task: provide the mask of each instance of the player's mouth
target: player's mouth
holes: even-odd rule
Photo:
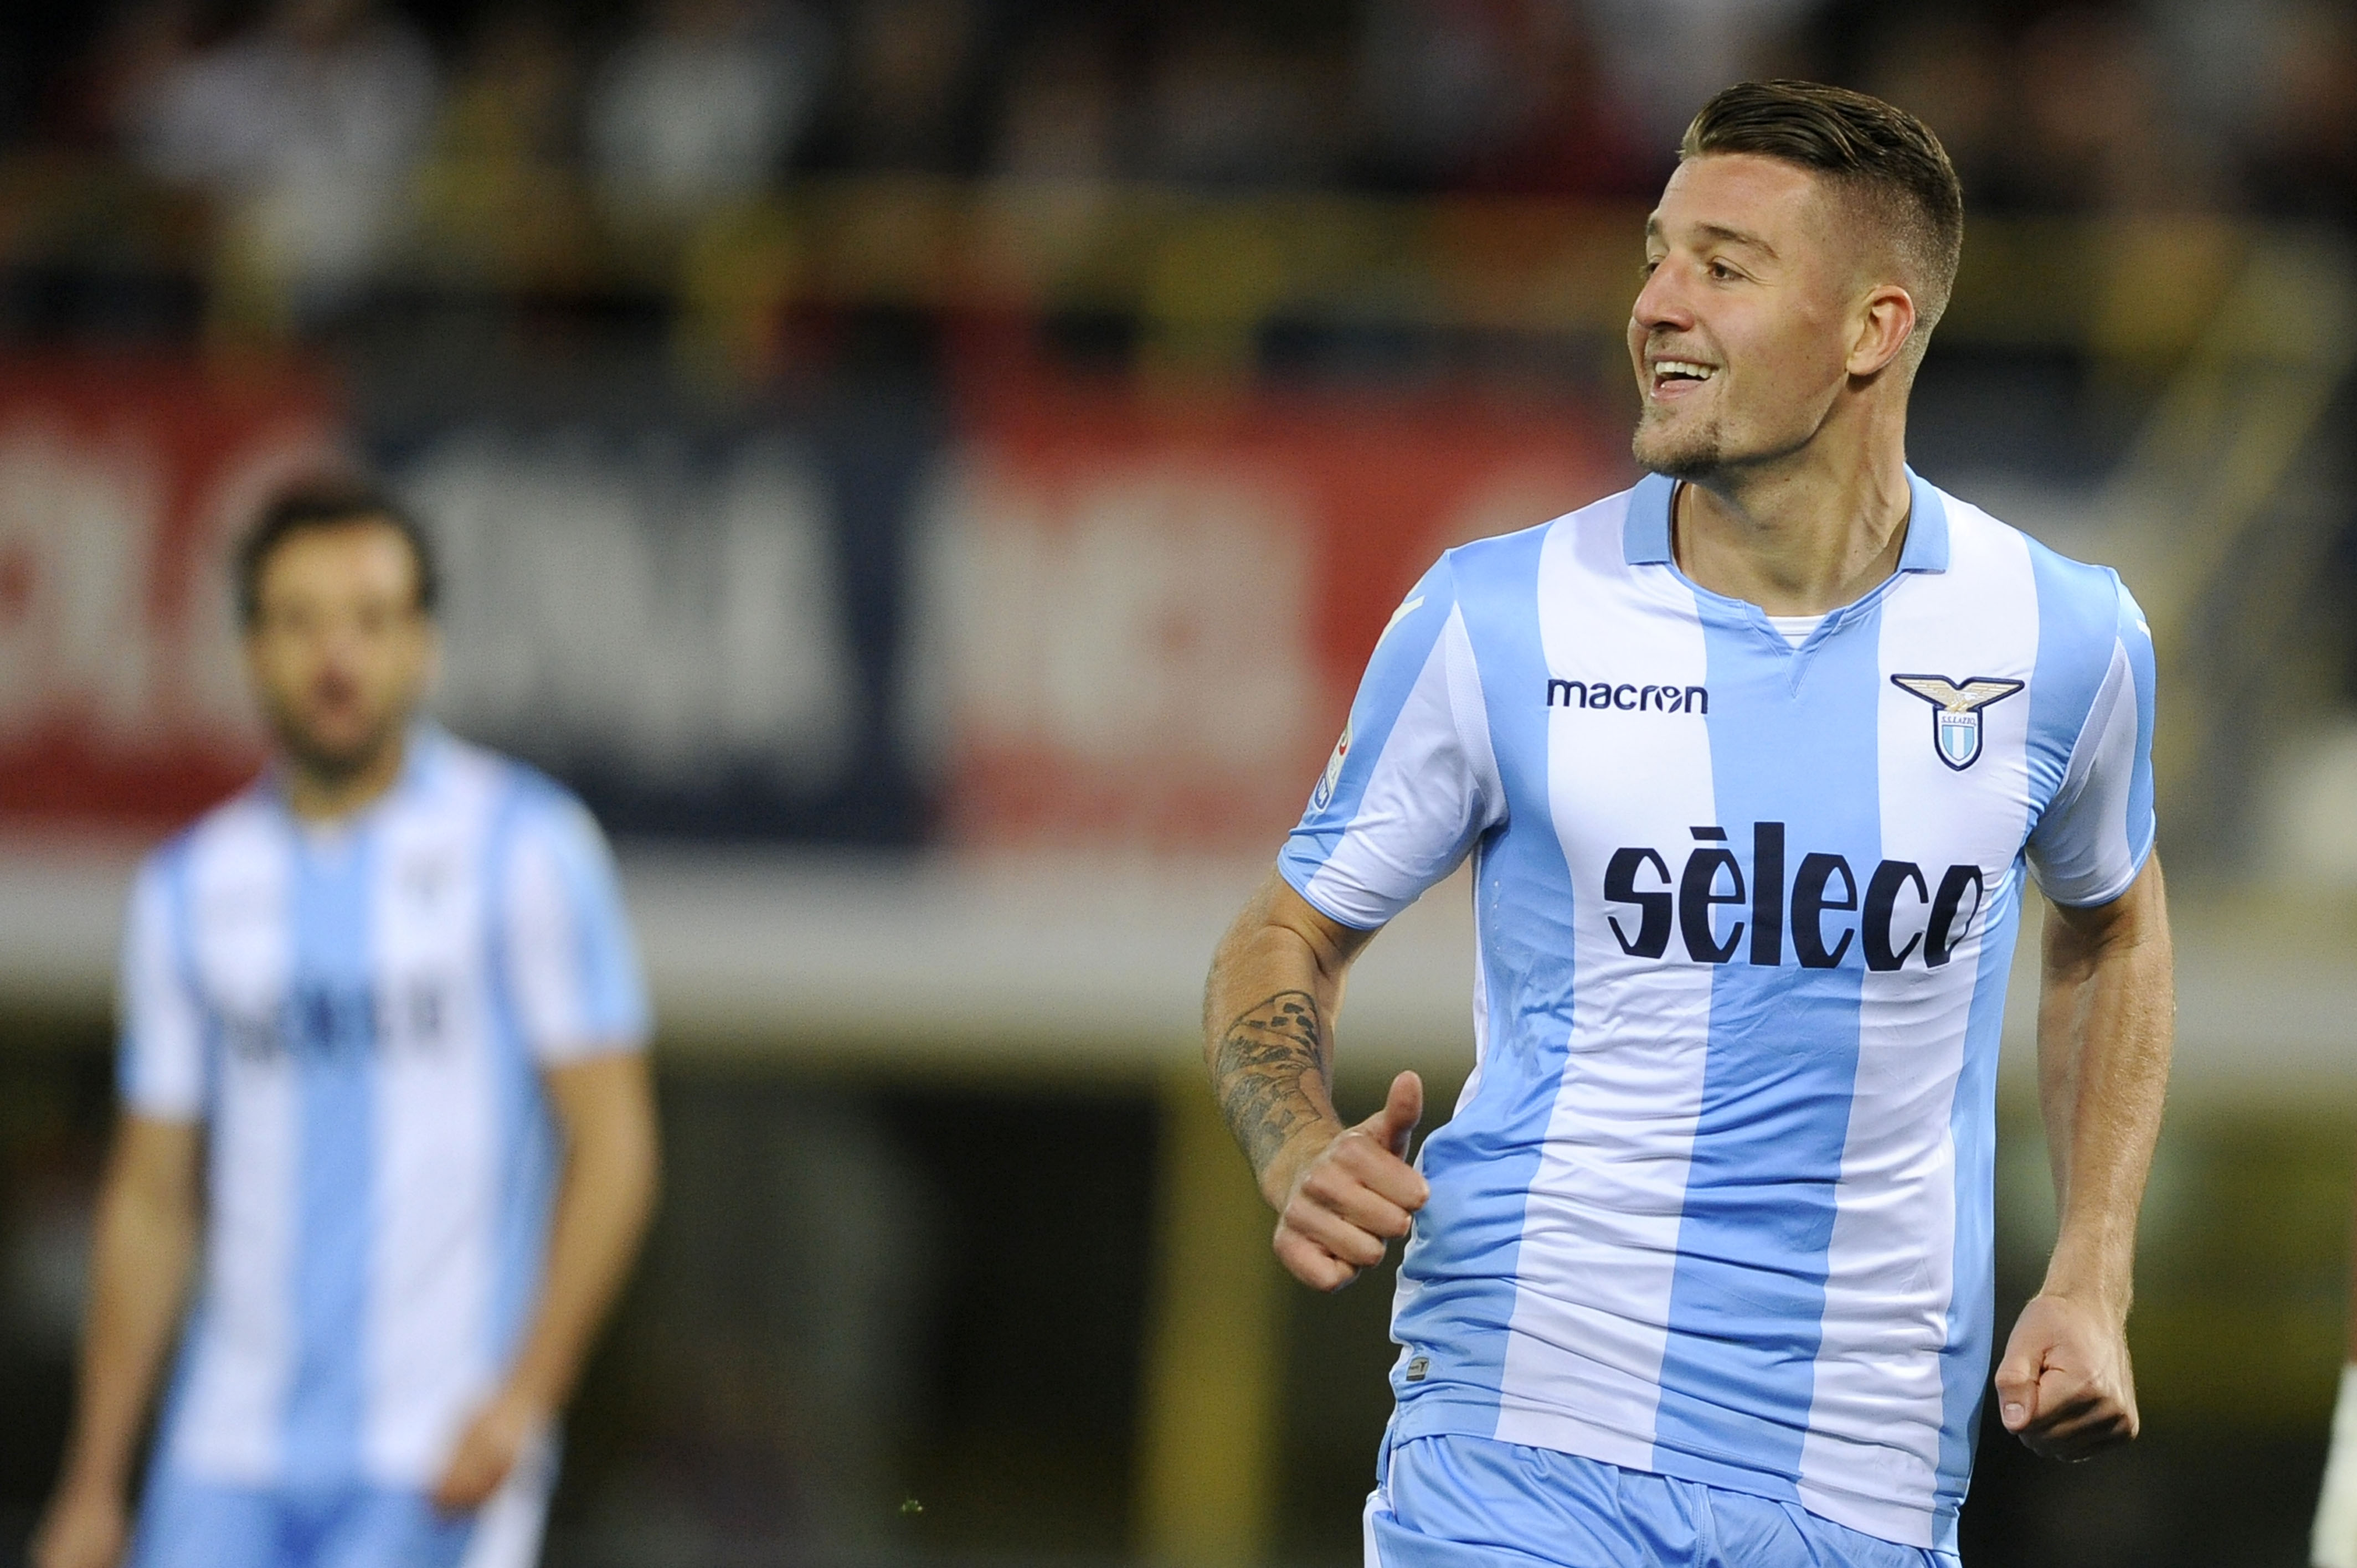
[[[1718,367],[1694,360],[1673,358],[1662,358],[1649,361],[1651,394],[1655,398],[1676,398],[1707,383],[1718,374]]]

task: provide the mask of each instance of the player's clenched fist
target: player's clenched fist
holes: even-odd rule
[[[1414,1072],[1402,1072],[1394,1079],[1384,1108],[1364,1121],[1334,1135],[1296,1169],[1281,1208],[1273,1245],[1280,1261],[1298,1279],[1318,1290],[1332,1291],[1350,1283],[1362,1269],[1381,1263],[1390,1240],[1408,1235],[1414,1215],[1427,1201],[1428,1185],[1405,1157],[1424,1105],[1421,1080]]]
[[[2078,1460],[2135,1437],[2140,1425],[2125,1331],[2106,1313],[2068,1296],[2040,1294],[2025,1306],[1995,1377],[2002,1423],[2034,1452],[2050,1458]]]

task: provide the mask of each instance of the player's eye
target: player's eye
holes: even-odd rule
[[[1732,281],[1739,275],[1736,270],[1724,262],[1716,260],[1709,263],[1708,270],[1709,275],[1716,281]]]

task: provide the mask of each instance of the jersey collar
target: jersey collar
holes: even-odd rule
[[[1624,554],[1628,564],[1674,564],[1670,526],[1670,510],[1678,482],[1665,475],[1647,475],[1631,489],[1624,528]],[[1949,565],[1949,532],[1943,495],[1910,468],[1906,470],[1910,488],[1910,512],[1898,572],[1944,572]]]

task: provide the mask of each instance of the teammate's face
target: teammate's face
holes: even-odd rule
[[[1627,335],[1642,401],[1632,449],[1639,464],[1652,470],[1697,480],[1737,466],[1774,459],[1802,447],[1818,429],[1844,381],[1849,348],[1844,330],[1857,280],[1857,258],[1834,200],[1813,174],[1787,162],[1753,155],[1727,154],[1689,158],[1673,175],[1647,227],[1645,282],[1632,309]]]
[[[423,696],[433,665],[436,639],[419,602],[416,564],[401,533],[383,522],[361,519],[350,523],[301,530],[287,536],[265,559],[257,586],[257,616],[245,639],[247,668],[277,740],[298,766],[330,778],[347,777],[376,762],[398,738]]]

